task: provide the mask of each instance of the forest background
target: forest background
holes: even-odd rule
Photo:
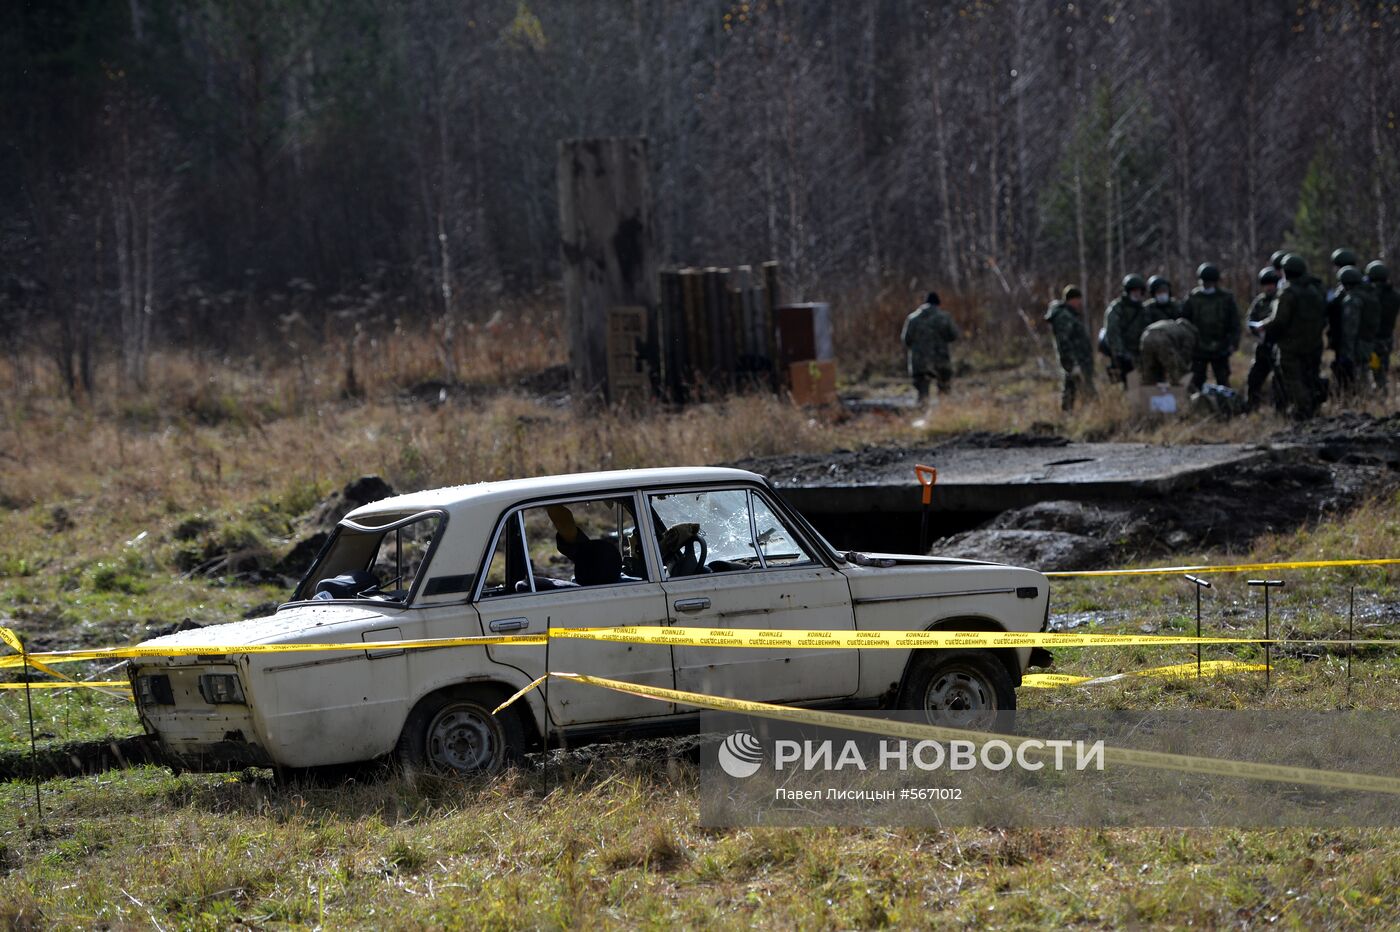
[[[1084,284],[1094,326],[1125,272],[1165,273],[1183,294],[1202,260],[1222,266],[1227,286],[1247,296],[1257,270],[1280,245],[1299,251],[1320,270],[1334,245],[1383,259],[1396,249],[1400,90],[1400,6],[1356,0],[992,1],[969,3],[669,0],[406,0],[49,0],[6,5],[0,16],[0,325],[11,386],[84,399],[107,389],[145,387],[154,357],[167,349],[258,366],[308,365],[405,332],[427,337],[425,368],[451,383],[505,325],[557,337],[559,292],[556,150],[561,138],[612,135],[648,136],[663,265],[724,265],[780,260],[786,299],[832,300],[845,359],[895,369],[898,319],[935,287],[973,335],[1025,341],[1025,324],[1066,281]]]

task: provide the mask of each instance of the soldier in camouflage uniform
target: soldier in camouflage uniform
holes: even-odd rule
[[[1283,387],[1290,411],[1296,419],[1306,419],[1315,415],[1320,399],[1318,376],[1322,350],[1322,335],[1327,323],[1325,295],[1320,281],[1307,273],[1306,264],[1301,257],[1290,254],[1284,258],[1283,267],[1287,285],[1279,291],[1273,302],[1270,314],[1264,321],[1252,325],[1275,343],[1275,372]]]
[[[1344,302],[1341,288],[1335,286],[1335,282],[1324,286],[1326,290],[1327,346],[1336,353],[1344,341],[1343,328],[1343,312]],[[1336,274],[1340,274],[1341,269],[1357,264],[1359,260],[1357,256],[1351,249],[1339,248],[1332,251],[1331,260]],[[1346,376],[1340,373],[1335,359],[1331,366],[1334,376],[1334,385],[1339,389],[1345,389],[1349,381],[1343,382]]]
[[[1166,383],[1176,385],[1186,373],[1191,371],[1196,352],[1199,334],[1193,323],[1183,318],[1171,318],[1157,321],[1149,325],[1143,332],[1140,343],[1143,384]]]
[[[957,340],[959,334],[950,316],[941,309],[937,293],[929,292],[924,303],[907,317],[901,333],[901,340],[907,351],[908,371],[921,403],[928,402],[930,381],[936,379],[940,395],[947,394],[950,390],[952,372],[949,344]]]
[[[1238,348],[1241,324],[1238,306],[1232,293],[1219,287],[1220,272],[1215,266],[1206,263],[1199,266],[1197,273],[1199,285],[1193,289],[1181,308],[1181,318],[1192,321],[1200,334],[1192,367],[1191,391],[1196,392],[1205,384],[1207,365],[1212,369],[1217,384],[1228,388],[1229,380],[1229,357]]]
[[[1152,275],[1147,282],[1148,299],[1146,304],[1156,315],[1158,320],[1173,318],[1180,316],[1180,304],[1172,298],[1170,281],[1160,275]]]
[[[1381,307],[1375,295],[1367,285],[1360,269],[1353,265],[1348,265],[1339,270],[1337,278],[1340,287],[1337,298],[1340,310],[1333,338],[1334,359],[1332,367],[1340,394],[1355,396],[1365,394],[1371,387],[1372,359],[1381,322]]]
[[[1137,369],[1141,335],[1148,325],[1159,319],[1153,310],[1143,304],[1147,285],[1140,275],[1130,274],[1122,280],[1123,293],[1108,306],[1105,316],[1105,335],[1111,362],[1110,369],[1112,377],[1125,384],[1127,374]]]
[[[1271,265],[1261,269],[1258,275],[1260,291],[1253,300],[1248,317],[1256,343],[1253,360],[1247,375],[1247,410],[1254,410],[1261,404],[1264,387],[1274,369],[1274,344],[1270,338],[1253,326],[1263,321],[1270,315],[1273,301],[1277,293],[1280,277],[1278,269]],[[1279,399],[1280,395],[1276,389],[1274,398]]]
[[[1071,411],[1080,387],[1089,398],[1095,397],[1093,354],[1089,336],[1082,320],[1082,292],[1076,286],[1065,286],[1061,300],[1053,302],[1044,315],[1052,330],[1063,373],[1062,394],[1062,411]]]
[[[1385,394],[1388,388],[1388,374],[1397,319],[1400,314],[1400,292],[1389,283],[1387,269],[1380,261],[1373,261],[1366,266],[1365,273],[1375,293],[1381,312],[1376,336],[1375,351],[1377,358],[1377,366],[1375,370],[1375,380],[1380,393]]]

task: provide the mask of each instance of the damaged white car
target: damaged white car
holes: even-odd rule
[[[477,484],[396,496],[359,508],[342,521],[289,601],[268,617],[176,633],[146,642],[147,647],[220,646],[218,652],[131,661],[130,673],[141,719],[176,768],[207,770],[261,766],[304,768],[394,757],[405,765],[466,772],[493,769],[536,747],[695,729],[697,710],[556,678],[496,716],[494,706],[550,669],[729,697],[845,708],[996,711],[1012,709],[1031,650],[834,650],[665,646],[562,639],[545,644],[472,646],[405,650],[375,648],[375,642],[513,633],[538,634],[560,627],[699,625],[732,628],[1043,631],[1048,618],[1049,583],[1034,570],[938,558],[838,553],[757,474],[725,468],[675,468],[596,473]],[[363,651],[241,654],[239,645],[364,642]]]

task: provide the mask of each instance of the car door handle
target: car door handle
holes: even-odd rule
[[[493,632],[498,633],[523,630],[528,628],[530,623],[529,619],[525,617],[510,618],[494,620],[489,623],[489,629]]]
[[[710,608],[711,602],[709,598],[702,597],[678,600],[674,604],[675,610],[679,612],[692,613],[698,612]]]

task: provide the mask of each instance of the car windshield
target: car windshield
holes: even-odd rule
[[[415,514],[376,515],[356,521],[341,522],[329,547],[294,593],[293,600],[362,599],[404,602],[412,592],[443,519],[442,513],[434,511]]]

